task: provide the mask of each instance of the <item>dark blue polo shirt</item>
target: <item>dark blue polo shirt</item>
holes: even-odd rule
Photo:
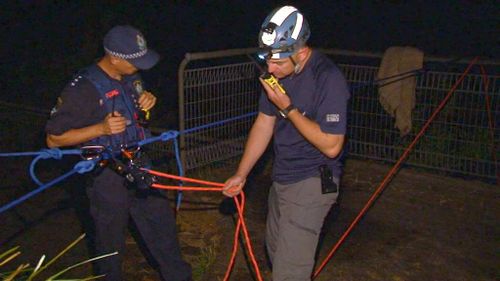
[[[334,63],[324,55],[315,50],[301,72],[282,79],[280,81],[295,106],[299,109],[300,113],[319,124],[323,132],[333,134],[345,135],[347,123],[347,105],[350,95],[346,81],[343,75]],[[290,121],[281,117],[276,107],[268,99],[264,92],[259,99],[259,111],[267,115],[276,116],[276,123],[274,129],[274,156],[273,180],[282,184],[291,184],[319,174],[319,165],[326,164],[330,166],[334,175],[339,178],[342,172],[341,155],[333,159],[328,158],[304,138]]]

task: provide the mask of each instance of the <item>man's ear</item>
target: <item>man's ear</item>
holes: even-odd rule
[[[297,51],[297,56],[299,60],[298,61],[302,62],[307,56],[307,48],[305,47],[301,48]]]
[[[112,65],[117,65],[120,61],[120,59],[113,56],[109,56],[109,60]]]

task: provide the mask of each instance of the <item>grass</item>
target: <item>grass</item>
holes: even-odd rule
[[[35,267],[31,267],[29,263],[21,263],[14,266],[15,270],[9,270],[4,272],[0,272],[0,278],[5,281],[23,281],[44,280],[49,281],[66,280],[68,279],[58,279],[69,271],[73,269],[99,259],[105,258],[117,254],[116,252],[88,259],[67,267],[45,279],[41,279],[39,275],[56,262],[66,253],[70,250],[84,238],[86,234],[83,234],[71,243],[54,257],[44,264],[46,257],[45,255],[42,256]],[[11,265],[14,261],[21,253],[18,246],[10,249],[0,254],[0,269],[7,264]],[[98,275],[96,276],[89,276],[82,278],[72,278],[71,280],[77,281],[96,280],[104,276],[102,275]]]
[[[200,254],[193,265],[192,272],[193,279],[196,281],[200,281],[204,275],[214,263],[216,259],[216,245],[214,241],[212,244],[205,248],[201,249],[201,253]]]

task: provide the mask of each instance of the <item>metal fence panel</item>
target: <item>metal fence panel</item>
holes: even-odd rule
[[[184,83],[183,111],[184,115],[182,119],[181,131],[187,129],[199,127],[207,124],[222,121],[257,110],[257,103],[260,91],[256,77],[257,73],[254,64],[250,62],[227,64],[186,70],[183,75]],[[199,130],[183,135],[183,161],[186,170],[234,157],[242,153],[248,130],[253,122],[253,117],[249,116],[229,123]]]
[[[499,134],[498,125],[494,131],[490,131],[486,103],[489,95],[492,120],[498,120],[500,113],[498,105],[499,100],[498,77],[489,75],[491,89],[486,93],[480,74],[469,74],[457,88],[446,105],[425,133],[409,157],[407,163],[414,166],[430,168],[448,172],[494,179],[496,166],[493,152],[498,160],[498,152],[493,151],[494,145],[498,146]],[[412,114],[413,126],[411,133],[402,138],[394,127],[394,119],[387,114],[378,101],[377,89],[376,85],[367,85],[363,87],[355,87],[360,83],[373,82],[377,71],[377,67],[345,65],[340,65],[353,89],[351,105],[352,113],[350,123],[350,154],[365,158],[395,162],[414,138],[439,104],[445,97],[458,79],[461,73],[455,73],[428,71],[423,75],[417,78],[416,101],[416,106]]]

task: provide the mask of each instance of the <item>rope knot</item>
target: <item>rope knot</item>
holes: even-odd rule
[[[53,158],[58,160],[62,158],[63,154],[61,150],[58,148],[53,148],[49,149],[42,149],[40,152],[40,157],[43,159],[48,159]]]
[[[82,174],[91,171],[95,166],[95,161],[93,160],[85,160],[77,163],[74,167],[75,170],[80,174]]]
[[[168,141],[168,140],[177,138],[177,137],[179,134],[179,132],[174,130],[169,131],[165,132],[160,135],[162,141]]]

